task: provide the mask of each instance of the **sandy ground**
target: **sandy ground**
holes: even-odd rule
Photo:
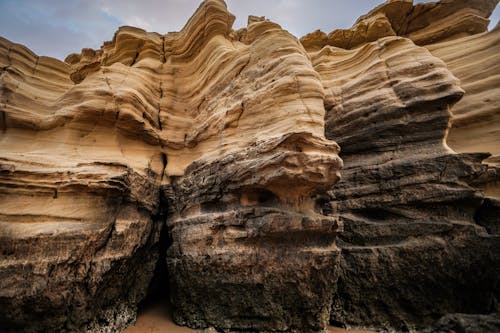
[[[195,330],[179,326],[173,323],[168,306],[160,305],[154,305],[139,313],[137,321],[135,325],[130,327],[123,332],[125,333],[195,333]],[[347,330],[330,326],[329,333],[375,333],[371,331],[355,330]]]
[[[165,305],[154,305],[141,312],[139,312],[137,320],[134,326],[127,328],[123,333],[188,333],[197,332],[195,330],[184,327],[178,326],[172,320],[170,309]]]

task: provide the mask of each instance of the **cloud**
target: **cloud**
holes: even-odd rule
[[[9,0],[1,0],[0,5],[0,29],[2,36],[18,43],[24,44],[38,54],[52,56],[62,59],[71,52],[79,52],[82,47],[99,47],[103,41],[112,37],[114,32],[123,22],[103,12],[96,2],[80,0],[70,0],[64,1],[48,0],[44,1],[30,0],[19,1]]]
[[[237,14],[237,20],[235,25],[239,27],[246,25],[246,19],[248,15],[252,14],[260,16],[264,16],[278,23],[298,37],[302,36],[317,29],[329,32],[337,28],[347,28],[351,26],[358,17],[366,13],[382,1],[371,0],[365,1],[327,0],[299,1],[300,0],[286,0],[276,1],[271,3],[267,0],[255,0],[251,2],[244,2],[237,0],[228,0],[228,7],[232,12]]]
[[[265,16],[273,21],[278,23],[295,35],[299,37],[318,28],[328,31],[341,27],[346,28],[351,26],[360,15],[364,14],[384,0],[365,0],[354,5],[352,1],[342,0],[277,0],[273,1],[263,0],[244,1],[240,0],[227,0],[228,9],[236,16],[235,28],[245,27],[248,15]],[[173,31],[179,31],[200,4],[200,0],[151,0],[147,1],[125,0],[120,1],[106,0],[101,0],[103,9],[125,23],[137,26],[147,30],[152,30],[162,33]]]
[[[69,53],[78,52],[84,47],[98,48],[106,40],[110,40],[119,26],[124,25],[137,26],[146,30],[162,33],[180,30],[200,4],[201,0],[62,0],[0,0],[0,34],[4,37],[27,46],[38,54],[64,59]],[[228,8],[237,17],[234,28],[245,27],[248,15],[264,16],[277,23],[298,37],[318,29],[328,32],[338,28],[349,28],[359,16],[366,13],[384,0],[366,0],[362,1],[352,0],[255,0],[251,1],[235,0],[227,0]],[[499,21],[500,11],[498,7],[492,16],[492,27]],[[418,2],[428,2],[431,0],[423,0]]]
[[[113,0],[99,0],[102,10],[128,25],[133,25],[149,31],[155,31],[161,33],[180,30],[198,7],[201,1],[197,0],[123,0],[119,1]]]

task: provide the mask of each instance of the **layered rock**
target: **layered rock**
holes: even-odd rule
[[[63,61],[37,56],[22,46],[0,39],[0,277],[0,324],[4,331],[118,331],[134,320],[138,303],[144,298],[158,260],[165,260],[169,278],[159,282],[169,287],[176,323],[198,328],[215,327],[220,331],[323,332],[329,321],[402,330],[426,327],[446,313],[487,313],[497,308],[500,247],[496,182],[500,173],[487,153],[480,152],[487,141],[494,155],[496,132],[487,130],[498,113],[494,102],[472,112],[470,106],[495,96],[494,79],[480,74],[468,76],[467,62],[477,68],[494,68],[498,32],[472,35],[484,31],[496,1],[447,1],[413,6],[411,1],[389,1],[359,19],[352,29],[326,35],[319,31],[298,40],[275,23],[251,16],[245,29],[232,30],[233,17],[222,0],[205,0],[180,32],[162,35],[124,26],[98,50],[85,49]],[[471,44],[470,55],[455,47],[456,40]],[[472,134],[489,132],[483,139],[467,140]],[[456,113],[449,137],[451,110]]]
[[[175,68],[177,85],[176,100],[180,114],[187,109],[193,113],[193,128],[184,137],[187,145],[204,140],[201,156],[187,166],[180,178],[176,178],[164,190],[173,210],[167,222],[173,242],[167,254],[168,269],[171,276],[172,300],[176,307],[173,318],[179,323],[196,327],[215,326],[223,330],[292,331],[320,331],[327,326],[330,300],[339,253],[334,241],[338,228],[337,220],[315,211],[315,197],[336,181],[341,164],[337,145],[323,138],[323,88],[304,51],[295,38],[274,23],[256,20],[250,23],[246,30],[238,32],[241,41],[231,39],[230,26],[232,22],[224,8],[219,7],[219,12],[210,6],[221,3],[205,2],[198,12],[213,14],[213,18],[195,14],[181,32],[166,38],[173,38],[170,61]],[[189,33],[204,24],[198,20],[209,22],[218,29],[194,40]],[[189,86],[194,73],[202,73],[200,91]]]
[[[454,106],[453,110],[452,125],[446,142],[457,152],[474,152],[479,151],[491,154],[484,162],[490,166],[488,175],[477,180],[476,184],[485,194],[485,201],[476,215],[476,222],[483,226],[491,233],[499,234],[500,198],[500,175],[498,167],[500,166],[500,130],[498,125],[500,121],[500,87],[498,83],[500,72],[497,59],[500,51],[500,30],[498,25],[491,31],[459,39],[455,42],[446,42],[433,44],[426,46],[432,53],[445,61],[449,69],[459,78],[466,93],[463,99]]]
[[[301,41],[305,48],[310,51],[318,50],[327,45],[348,49],[356,48],[363,44],[375,41],[380,38],[391,36],[401,36],[411,39],[418,45],[425,45],[433,43],[472,35],[486,31],[489,23],[488,19],[498,2],[497,0],[474,0],[470,1],[454,0],[448,0],[436,2],[413,4],[413,0],[388,0],[365,15],[361,16],[350,29],[338,29],[327,34],[319,30],[302,37]]]
[[[480,162],[490,155],[475,153],[484,149],[458,150],[470,153],[456,154],[445,143],[449,129],[450,109],[464,93],[458,86],[459,81],[448,72],[445,64],[409,40],[394,36],[404,35],[420,45],[436,40],[458,38],[462,29],[474,34],[475,24],[455,25],[455,18],[481,9],[488,16],[493,8],[488,2],[459,4],[452,15],[437,14],[456,2],[411,6],[411,2],[394,2],[384,4],[360,19],[351,31],[348,43],[326,40],[319,31],[300,40],[309,49],[314,66],[321,76],[325,88],[326,136],[340,144],[345,165],[341,180],[331,191],[333,210],[339,214],[344,227],[338,243],[342,249],[341,269],[332,309],[332,321],[348,324],[390,328],[403,331],[424,328],[446,312],[487,313],[497,310],[500,242],[496,226],[499,222],[495,202],[478,190],[497,178],[498,171]],[[438,47],[443,44],[461,50],[461,55],[470,52],[460,39],[427,47],[447,60],[453,57],[449,49]],[[410,33],[407,17],[414,24],[429,21],[427,16],[434,12],[438,19]],[[486,65],[487,59],[471,74],[472,64],[455,53],[458,62],[469,65],[466,72],[473,77]],[[496,45],[483,39],[476,48],[494,55]],[[496,86],[484,83],[476,92],[486,94]],[[466,95],[463,106],[476,97]],[[450,28],[434,33],[442,25]],[[327,44],[354,49],[345,50]],[[429,6],[430,11],[422,10],[423,6]]]
[[[69,69],[67,65],[54,59],[37,57],[21,46],[2,40],[2,96],[3,128],[1,136],[0,208],[1,214],[1,292],[0,296],[2,331],[80,330],[106,326],[110,330],[121,330],[135,317],[136,305],[144,296],[158,255],[154,248],[158,238],[161,224],[154,222],[159,212],[159,179],[163,168],[154,151],[118,135],[111,126],[113,122],[103,117],[93,117],[75,104],[83,101],[69,78]],[[141,154],[152,165],[135,168],[141,161]],[[100,113],[105,106],[101,105],[92,112]],[[78,115],[68,110],[78,110]]]
[[[243,151],[228,155],[215,161],[197,161],[189,166],[183,178],[173,183],[172,201],[177,200],[176,214],[168,221],[173,241],[168,254],[168,268],[172,275],[173,301],[177,308],[174,317],[178,323],[204,327],[213,325],[225,329],[272,331],[320,331],[327,325],[331,295],[326,294],[334,285],[340,252],[333,242],[340,227],[336,218],[324,216],[314,200],[320,190],[337,179],[341,161],[336,154],[338,147],[333,143],[301,133],[297,133],[259,142]]]
[[[327,324],[339,252],[333,241],[340,227],[336,218],[326,216],[315,203],[339,177],[338,145],[324,138],[323,87],[299,41],[274,23],[254,19],[245,30],[235,32],[230,28],[234,19],[222,1],[205,1],[181,32],[163,36],[124,26],[99,51],[84,49],[80,55],[69,55],[65,63],[37,57],[24,48],[2,39],[3,82],[2,99],[2,237],[2,321],[7,330],[119,330],[134,318],[137,304],[144,296],[156,262],[159,232],[166,217],[172,243],[167,256],[171,288],[177,322],[194,327],[216,326],[220,329],[321,331]],[[45,97],[43,84],[54,91]]]
[[[60,167],[53,162],[48,164],[26,160],[22,161],[4,158],[2,162],[1,183],[2,198],[0,206],[2,213],[1,241],[2,245],[1,280],[2,328],[6,331],[39,331],[50,329],[74,331],[84,328],[91,331],[97,327],[106,326],[110,331],[123,329],[135,315],[135,306],[144,296],[158,255],[153,247],[159,235],[159,225],[154,222],[152,216],[157,208],[158,186],[149,179],[139,175],[125,165],[92,163]]]
[[[446,142],[457,152],[486,152],[492,155],[485,162],[494,167],[500,166],[500,130],[498,125],[500,120],[500,90],[498,82],[500,73],[500,69],[496,60],[500,51],[500,30],[497,26],[494,30],[457,40],[456,44],[451,42],[438,43],[426,46],[432,53],[445,61],[450,69],[461,81],[461,85],[466,92],[464,98],[454,106],[453,111],[452,125]],[[499,207],[498,202],[500,198],[500,184],[497,177],[493,176],[488,179],[483,179],[479,185],[492,202]]]

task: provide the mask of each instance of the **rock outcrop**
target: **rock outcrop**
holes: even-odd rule
[[[489,312],[494,304],[494,291],[498,282],[499,238],[489,234],[473,220],[483,201],[483,194],[469,183],[488,173],[488,167],[480,163],[488,154],[456,154],[442,142],[448,128],[450,106],[460,98],[463,92],[444,64],[410,41],[399,37],[387,37],[350,51],[327,47],[311,55],[313,63],[322,77],[329,98],[325,98],[327,138],[336,140],[343,148],[344,167],[341,180],[331,191],[333,210],[339,213],[344,226],[339,242],[342,252],[341,270],[332,311],[332,320],[353,325],[385,326],[403,330],[420,328],[437,320],[442,312],[477,311]]]
[[[74,330],[104,326],[112,330],[119,330],[125,327],[135,315],[135,306],[144,296],[152,274],[158,254],[155,250],[161,224],[156,222],[156,216],[160,214],[159,202],[161,165],[157,149],[119,135],[113,125],[115,116],[106,114],[107,103],[100,106],[96,102],[99,92],[111,97],[107,87],[103,88],[104,81],[92,92],[88,86],[75,87],[69,78],[70,68],[65,63],[49,58],[35,56],[25,48],[2,39],[0,52],[2,92],[1,96],[3,125],[1,134],[0,199],[1,225],[0,298],[2,331]]]
[[[461,332],[473,333],[494,332],[500,331],[500,314],[498,313],[488,315],[479,315],[457,314],[450,314],[445,316],[438,321],[435,326],[429,333],[438,333]]]
[[[342,250],[341,269],[331,313],[332,321],[346,324],[390,328],[403,331],[424,328],[448,312],[482,313],[497,312],[500,247],[497,189],[499,171],[489,153],[496,154],[498,104],[493,101],[499,92],[494,80],[498,50],[497,31],[466,36],[486,30],[487,19],[498,1],[463,2],[453,1],[412,6],[411,1],[391,1],[360,18],[351,30],[332,32],[329,36],[317,31],[300,39],[309,51],[315,68],[321,76],[325,88],[326,136],[341,145],[344,164],[342,179],[330,192],[332,209],[339,214],[344,227],[338,243]],[[458,81],[446,70],[446,64],[461,81],[466,95],[459,103],[462,93]],[[437,61],[425,50],[414,44],[422,44],[447,63]],[[448,143],[462,154],[457,154],[448,148]],[[453,126],[449,132],[451,111]],[[434,44],[429,43],[443,40],[451,41]]]
[[[498,25],[491,31],[459,39],[455,42],[446,42],[433,44],[426,46],[432,53],[445,61],[450,69],[460,80],[466,94],[453,108],[452,124],[447,139],[447,143],[453,150],[464,153],[479,152],[485,152],[491,154],[484,162],[490,166],[488,174],[476,181],[475,185],[482,190],[485,195],[485,200],[475,217],[477,223],[485,227],[489,233],[500,234],[500,177],[499,173],[500,161],[500,68],[496,60],[500,51],[500,29]]]
[[[84,49],[80,55],[70,55],[65,63],[37,56],[20,46],[2,39],[2,216],[2,322],[7,330],[85,330],[99,327],[118,331],[134,318],[137,303],[143,298],[156,263],[159,232],[166,218],[172,243],[167,257],[176,321],[189,326],[249,329],[320,330],[328,324],[330,303],[340,252],[333,242],[340,227],[336,218],[324,215],[315,203],[339,177],[338,145],[324,138],[323,88],[303,48],[296,38],[269,21],[255,20],[244,31],[234,32],[231,28],[234,19],[222,1],[205,1],[182,31],[164,36],[128,27],[121,28],[99,51]]]
[[[497,186],[500,173],[490,152],[496,155],[498,109],[484,99],[496,99],[495,79],[481,74],[468,76],[467,65],[475,54],[490,55],[472,65],[478,70],[493,66],[498,50],[498,30],[483,34],[496,1],[445,1],[413,6],[412,1],[389,1],[359,19],[352,29],[325,34],[318,31],[298,40],[277,24],[258,17],[250,17],[246,29],[232,30],[234,18],[222,0],[205,0],[180,32],[162,35],[124,26],[98,50],[86,49],[68,56],[64,62],[35,55],[24,47],[0,38],[0,326],[5,332],[72,331],[120,331],[134,320],[139,302],[145,297],[157,265],[166,265],[169,278],[158,282],[169,287],[176,323],[196,328],[216,327],[219,331],[322,332],[330,321],[353,325],[403,330],[426,328],[446,313],[487,313],[498,309],[500,253]],[[472,44],[471,54],[455,48],[456,40]],[[485,109],[469,111],[481,99]],[[481,140],[466,139],[481,132]]]
[[[497,59],[500,52],[500,28],[498,24],[494,30],[453,41],[433,44],[426,46],[434,55],[445,61],[448,67],[461,81],[461,85],[466,92],[465,96],[452,108],[453,115],[451,128],[447,140],[448,145],[457,152],[487,152],[493,155],[485,161],[491,165],[500,165],[500,70]],[[482,189],[493,197],[500,198],[500,187],[491,185]]]
[[[469,1],[457,0],[445,0],[437,2],[421,3],[413,5],[413,0],[388,0],[365,15],[361,16],[350,29],[338,29],[327,34],[318,30],[301,38],[301,42],[308,51],[318,50],[327,45],[347,49],[355,48],[367,43],[372,42],[384,37],[393,36],[401,36],[411,39],[416,45],[425,45],[472,35],[486,31],[489,23],[488,19],[499,0],[473,0]]]

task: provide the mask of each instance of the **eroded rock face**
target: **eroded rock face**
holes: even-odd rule
[[[178,323],[200,327],[215,326],[226,329],[233,328],[264,331],[281,330],[320,331],[327,325],[331,295],[327,292],[333,289],[340,252],[333,242],[340,226],[336,217],[325,216],[314,200],[320,200],[321,190],[337,180],[341,161],[337,156],[338,148],[336,144],[301,133],[260,141],[248,148],[213,161],[196,161],[188,167],[183,178],[172,184],[173,191],[169,196],[177,205],[175,215],[168,221],[173,241],[168,253],[169,272],[173,272],[173,302],[178,307],[174,317]]]
[[[95,109],[79,109],[83,103],[93,103],[82,98],[81,92],[85,87],[76,87],[70,82],[68,66],[54,59],[35,56],[25,48],[2,39],[0,57],[2,63],[1,92],[3,126],[1,135],[0,198],[1,226],[0,297],[1,309],[0,320],[3,331],[91,330],[97,327],[105,327],[110,331],[122,330],[135,317],[136,305],[145,295],[158,255],[154,248],[159,236],[161,223],[156,220],[160,214],[159,201],[160,188],[159,183],[162,167],[156,148],[124,137],[112,127],[114,116],[107,117],[104,104],[94,104]],[[95,89],[102,92],[102,84]],[[94,96],[88,90],[86,96]]]
[[[162,35],[124,26],[99,50],[85,49],[62,62],[32,54],[28,49],[1,38],[0,43],[0,324],[4,331],[119,331],[134,320],[138,303],[144,298],[160,253],[160,231],[166,232],[171,243],[166,254],[170,290],[176,323],[198,328],[216,327],[219,331],[322,332],[330,320],[352,325],[401,329],[424,328],[448,312],[488,313],[497,307],[500,247],[498,232],[498,198],[494,196],[499,172],[491,159],[482,163],[489,155],[472,148],[456,153],[446,145],[452,109],[475,82],[484,82],[480,77],[462,78],[462,61],[467,55],[452,50],[453,42],[433,43],[457,38],[494,53],[496,32],[473,35],[484,30],[496,1],[450,1],[412,6],[411,1],[389,1],[361,18],[352,29],[327,35],[319,31],[298,40],[275,23],[251,16],[245,29],[231,30],[234,19],[221,0],[205,0],[180,32]],[[472,97],[494,88],[484,83]],[[444,62],[465,83],[461,85]],[[485,113],[495,118],[496,108]],[[467,109],[458,107],[457,118]]]
[[[319,30],[302,37],[301,42],[308,51],[314,51],[328,45],[348,49],[356,48],[366,43],[372,42],[384,37],[393,36],[401,36],[411,39],[416,45],[426,45],[447,40],[451,40],[480,33],[486,31],[489,23],[488,19],[498,2],[497,0],[473,0],[469,1],[457,0],[447,0],[436,2],[413,4],[413,0],[388,0],[365,15],[361,16],[350,29],[338,29],[327,34]]]
[[[0,178],[2,183],[1,274],[1,313],[2,331],[89,330],[105,325],[109,331],[120,330],[126,327],[135,315],[135,306],[145,295],[158,255],[154,248],[159,236],[160,224],[154,220],[157,209],[158,187],[152,180],[138,175],[124,165],[107,165],[92,163],[61,167],[54,163],[46,164],[27,159],[21,160],[3,158]]]
[[[492,166],[500,166],[500,88],[498,81],[500,71],[495,60],[500,52],[500,30],[498,26],[491,31],[459,39],[455,42],[449,42],[437,43],[426,46],[432,53],[446,62],[449,69],[461,80],[461,85],[466,92],[465,96],[453,107],[452,127],[447,138],[447,144],[457,152],[487,152],[492,155],[485,162]],[[500,185],[497,177],[490,177],[489,181],[483,179],[480,186],[488,197],[496,200],[500,199]]]
[[[466,108],[483,96],[494,93],[496,87],[480,80],[489,75],[481,68],[486,68],[489,61],[487,57],[477,65],[465,59],[481,59],[463,44],[470,39],[473,51],[495,53],[494,32],[426,46],[434,55],[441,56],[465,79],[466,95],[458,107],[451,134],[452,139],[462,113],[470,112],[470,122],[481,129],[484,136],[475,137],[475,149],[458,149],[463,154],[457,154],[447,146],[451,112],[464,92],[443,63],[415,44],[425,44],[435,40],[460,38],[454,34],[471,25],[455,25],[454,18],[480,10],[490,11],[488,2],[468,3],[449,2],[412,6],[410,2],[387,2],[360,19],[352,29],[353,37],[345,48],[357,48],[346,50],[328,45],[338,45],[328,41],[316,52],[317,46],[307,44],[322,34],[317,32],[302,39],[310,51],[313,64],[321,77],[325,88],[326,136],[340,144],[345,165],[341,181],[330,191],[333,210],[339,213],[344,229],[337,242],[342,249],[341,267],[331,314],[334,322],[407,331],[427,327],[446,312],[487,313],[497,311],[500,241],[497,230],[498,220],[495,192],[498,168],[480,163],[489,156],[487,144],[480,149],[479,141],[495,141],[496,134],[471,116],[477,113],[489,115],[489,126],[497,126],[490,119],[499,113],[494,103],[481,110]],[[456,6],[461,8],[448,18],[431,21],[429,26],[424,25],[428,13],[444,10]],[[420,31],[406,33],[404,11],[410,11],[411,23],[423,22]],[[380,19],[389,27],[383,31],[373,28]],[[439,27],[442,34],[427,34]],[[395,35],[403,35],[414,40],[400,38]],[[368,35],[357,34],[359,28]],[[423,10],[421,6],[429,6],[429,11]],[[462,52],[450,52],[454,48]]]
[[[134,318],[137,304],[143,298],[156,263],[159,232],[166,218],[172,244],[167,255],[171,287],[177,322],[191,326],[227,329],[320,331],[326,327],[340,253],[334,242],[340,227],[337,217],[325,215],[316,202],[340,176],[339,146],[324,138],[323,87],[299,41],[274,23],[254,18],[247,29],[235,32],[230,28],[234,19],[222,1],[205,1],[182,31],[164,36],[127,27],[119,29],[112,42],[105,43],[100,51],[84,50],[81,55],[70,55],[65,63],[35,56],[22,47],[2,40],[3,69],[2,198],[2,256],[2,322],[10,330],[119,330]],[[53,89],[52,95],[43,96],[44,84]]]
[[[210,9],[211,2],[202,5],[203,16],[196,14],[177,38],[173,54],[208,44],[199,51],[204,59],[218,59],[220,76],[207,77],[203,90],[210,93],[193,96],[199,99],[199,119],[203,119],[185,139],[190,141],[205,138],[208,142],[203,155],[187,166],[181,177],[172,179],[171,185],[163,187],[173,211],[167,222],[173,242],[167,257],[173,292],[172,300],[176,307],[174,318],[178,323],[198,327],[216,326],[220,329],[287,331],[291,330],[318,331],[327,325],[331,297],[328,293],[335,281],[339,252],[333,241],[340,227],[336,218],[323,215],[315,206],[316,198],[338,179],[341,162],[337,155],[339,147],[323,137],[323,88],[303,49],[296,39],[272,22],[252,19],[247,29],[238,33],[243,36],[240,43],[228,35],[207,36],[207,41],[193,40],[185,31],[193,30],[201,24],[198,20],[206,20],[203,5]],[[195,66],[207,66],[204,62],[193,62],[188,54],[182,56],[174,59],[180,78],[184,72],[193,73]],[[194,104],[192,95],[178,95],[178,103]],[[214,11],[211,23],[226,15]],[[222,32],[230,31],[229,25]],[[231,22],[225,19],[219,24]]]
[[[498,332],[500,329],[500,314],[498,313],[487,315],[454,314],[450,314],[445,316],[438,321],[435,326],[430,332],[433,333],[447,333],[451,331],[458,332],[474,333],[491,332]]]

